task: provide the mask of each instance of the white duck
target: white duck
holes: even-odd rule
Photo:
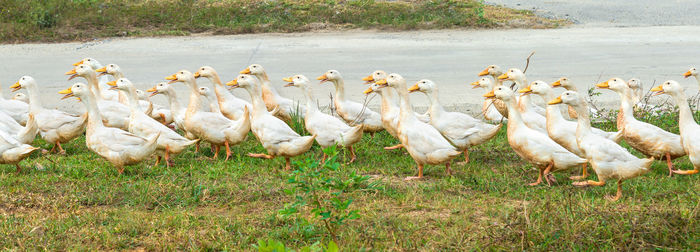
[[[561,87],[565,89],[570,91],[574,91],[578,92],[577,88],[571,80],[567,77],[561,77],[556,81],[552,83],[552,87]],[[567,111],[569,118],[576,120],[575,119],[577,118],[577,114],[573,107],[569,106],[567,107]],[[590,114],[596,116],[598,115],[598,111],[593,108],[589,106]]]
[[[391,89],[387,88],[383,88],[379,85],[373,82],[364,92],[364,94],[368,95],[374,92],[379,93],[382,99],[381,108],[382,123],[386,131],[391,135],[398,139],[398,134],[397,130],[398,126],[400,112],[400,108],[394,104],[393,100],[391,99],[392,93]],[[394,146],[384,147],[385,150],[391,150],[401,148],[404,146],[400,143]]]
[[[130,109],[129,125],[128,130],[132,133],[145,138],[155,135],[160,135],[157,141],[157,147],[156,152],[158,155],[155,166],[161,161],[161,156],[165,161],[168,168],[172,163],[170,156],[174,154],[179,154],[189,146],[198,142],[198,139],[190,140],[180,135],[163,124],[152,118],[139,109],[138,100],[134,86],[127,78],[121,78],[116,81],[108,82],[107,84],[124,92],[127,101]]]
[[[173,118],[171,110],[161,105],[153,103],[145,92],[137,88],[136,93],[139,100],[140,108],[142,111],[146,111],[142,105],[141,106],[142,102],[146,102],[148,105],[145,107],[152,107],[152,112],[148,115],[152,118],[157,120],[166,125],[173,123]]]
[[[328,70],[327,72],[317,78],[322,83],[329,81],[333,83],[336,91],[333,100],[336,113],[347,122],[352,125],[359,124],[363,124],[363,130],[373,135],[376,132],[383,130],[381,115],[365,106],[365,104],[352,101],[345,98],[345,93],[344,80],[337,70]]]
[[[29,104],[29,98],[26,94],[22,93],[16,93],[11,99],[13,100],[20,101],[24,103]]]
[[[220,104],[217,101],[217,97],[215,93],[210,89],[207,87],[199,87],[199,94],[205,98],[206,98],[208,102],[210,107],[210,111],[214,113],[222,113],[220,108]]]
[[[98,107],[97,111],[101,113],[101,117],[104,121],[105,126],[110,127],[114,127],[126,130],[128,126],[130,112],[127,106],[114,100],[105,99],[100,95],[104,93],[99,85],[96,72],[89,66],[84,63],[65,73],[70,76],[69,79],[70,80],[76,77],[82,77],[86,79],[90,88],[91,92],[93,92],[95,101]]]
[[[497,86],[490,92],[483,96],[487,98],[497,98],[503,100],[508,107],[508,113],[507,132],[508,142],[512,148],[518,155],[538,168],[539,168],[539,175],[537,181],[528,185],[534,186],[541,183],[543,176],[546,176],[548,185],[550,182],[550,178],[549,173],[551,172],[569,169],[586,163],[586,160],[570,152],[554,141],[545,133],[538,131],[526,126],[522,118],[521,113],[518,107],[515,96],[510,88],[503,86]]]
[[[251,96],[253,110],[251,114],[251,128],[253,133],[269,154],[259,153],[249,153],[248,156],[259,158],[271,159],[277,156],[281,156],[285,158],[285,169],[290,171],[291,167],[290,158],[303,154],[310,149],[316,136],[301,136],[292,129],[285,122],[269,113],[265,104],[259,81],[255,76],[245,74],[241,74],[235,79],[225,84],[234,88],[240,87],[245,89]]]
[[[124,166],[135,164],[140,162],[151,156],[156,151],[159,134],[154,135],[148,138],[144,138],[120,129],[111,127],[106,127],[103,123],[102,117],[97,103],[97,99],[88,85],[81,83],[76,83],[70,88],[58,92],[65,95],[63,99],[75,96],[86,106],[88,115],[88,121],[86,129],[86,144],[89,149],[107,160],[117,169],[120,174],[124,172]]]
[[[150,96],[153,96],[157,94],[162,94],[167,98],[176,128],[184,131],[184,136],[188,139],[192,140],[198,138],[191,133],[187,132],[185,128],[185,116],[187,108],[181,105],[174,89],[165,82],[160,82],[153,87],[147,90],[147,92],[151,92]],[[199,146],[200,142],[197,142],[195,152],[199,152]]]
[[[114,90],[110,90],[106,83],[110,80],[105,76],[99,77],[98,85],[101,87],[98,89],[94,89],[94,86],[92,91],[99,90],[101,96],[103,100],[119,101],[119,96],[118,92]],[[104,67],[96,59],[88,57],[83,59],[80,61],[73,64],[73,66],[78,66],[84,64],[88,66],[95,71]]]
[[[503,120],[507,120],[507,109],[501,100],[495,99],[486,99],[482,104],[482,114],[486,120],[493,122],[502,122]],[[470,83],[475,88],[482,88],[489,92],[493,89],[494,85],[492,80],[486,77],[482,77],[477,81]],[[498,107],[502,107],[503,109],[501,112]],[[497,103],[503,104],[501,106],[495,104]]]
[[[564,148],[580,157],[585,158],[585,155],[576,142],[576,131],[577,123],[575,122],[566,120],[561,113],[562,109],[560,105],[548,105],[546,108],[546,126],[549,137]],[[528,95],[532,93],[539,95],[546,101],[550,101],[556,98],[553,88],[550,85],[543,81],[534,81],[527,87],[518,91],[524,95]],[[596,128],[592,128],[593,133],[617,142],[621,139],[621,132],[606,132]],[[583,179],[587,177],[586,163],[584,162],[582,176],[574,176],[569,178],[576,180]]]
[[[28,104],[14,99],[10,100],[5,99],[2,95],[2,88],[0,88],[0,111],[10,116],[14,121],[23,126],[26,125],[28,118],[28,114],[29,108]]]
[[[439,131],[432,126],[417,119],[412,109],[408,95],[408,91],[405,79],[400,74],[392,73],[385,79],[380,80],[375,83],[385,88],[388,87],[395,89],[399,96],[400,104],[400,114],[397,129],[398,137],[404,147],[415,161],[418,167],[418,176],[408,177],[404,180],[423,179],[423,169],[426,164],[432,165],[445,164],[447,174],[451,174],[450,165],[450,161],[462,153],[442,136]]]
[[[622,196],[622,190],[621,185],[623,180],[630,179],[644,174],[648,172],[654,158],[640,159],[629,153],[626,149],[609,139],[593,133],[592,130],[587,106],[587,102],[574,91],[566,91],[560,96],[547,103],[550,104],[556,104],[563,103],[573,106],[577,112],[578,118],[578,123],[576,133],[576,137],[579,148],[584,152],[593,169],[596,173],[599,181],[588,180],[572,183],[577,186],[602,186],[606,184],[606,180],[611,179],[617,179],[617,193],[615,197],[607,197],[608,199],[617,200]]]
[[[0,164],[14,164],[16,168],[16,172],[18,173],[21,171],[21,167],[19,166],[19,162],[26,158],[33,152],[40,148],[37,148],[27,144],[19,142],[19,141],[10,135],[3,131],[0,131]]]
[[[503,72],[499,66],[495,65],[489,65],[477,75],[480,77],[487,76],[487,75],[492,77],[492,87],[487,89],[487,92],[490,92],[494,87],[503,85],[504,80],[497,78],[503,74]],[[507,118],[507,107],[503,101],[496,99],[490,99],[492,104],[493,104],[501,115],[505,118]],[[484,101],[487,102],[488,100]]]
[[[683,74],[684,77],[687,78],[691,76],[695,77],[696,81],[697,81],[699,86],[700,86],[700,77],[698,75],[699,72],[696,67],[691,67],[688,71]]]
[[[469,148],[483,143],[489,140],[496,135],[501,127],[501,124],[495,125],[485,123],[468,115],[463,113],[446,111],[439,101],[439,93],[437,84],[430,80],[424,79],[417,82],[407,90],[410,92],[420,91],[428,96],[430,102],[430,106],[428,110],[431,119],[430,124],[438,130],[446,139],[460,150],[464,152],[465,159],[465,163],[469,163]]]
[[[201,99],[196,81],[194,76],[190,71],[182,70],[166,78],[170,83],[181,82],[190,88],[190,97],[189,104],[186,111],[184,124],[186,131],[205,141],[210,142],[215,148],[215,154],[214,158],[218,157],[218,153],[221,145],[224,145],[226,150],[226,160],[230,159],[231,153],[230,146],[238,144],[245,140],[251,127],[250,120],[247,111],[240,119],[233,121],[227,118],[220,113],[207,112],[199,110],[199,105]]]
[[[679,126],[681,141],[683,148],[688,155],[691,162],[694,168],[693,170],[674,170],[674,173],[681,174],[695,174],[700,172],[700,126],[695,121],[686,96],[685,93],[679,83],[675,81],[669,80],[659,86],[652,89],[655,93],[654,95],[667,94],[671,96],[679,108]]]
[[[212,67],[204,66],[194,73],[195,78],[205,77],[214,84],[214,88],[213,93],[216,95],[212,97],[207,96],[211,104],[212,103],[217,103],[220,110],[223,115],[232,120],[236,120],[241,117],[246,107],[252,112],[252,106],[249,102],[237,97],[228,90],[227,89],[222,82],[217,72]]]
[[[353,127],[348,126],[347,124],[336,117],[326,114],[320,111],[313,95],[311,84],[307,77],[300,75],[296,75],[283,80],[289,83],[285,86],[293,86],[302,89],[306,99],[306,115],[304,119],[306,129],[312,134],[316,136],[315,140],[321,147],[326,148],[332,146],[341,146],[347,148],[351,155],[350,163],[354,162],[356,158],[355,151],[353,145],[362,139],[363,132],[361,124]],[[327,157],[324,152],[323,161]]]
[[[61,154],[65,154],[65,150],[61,147],[61,143],[65,143],[78,137],[83,135],[87,121],[87,113],[80,116],[73,115],[60,110],[44,108],[38,85],[33,77],[29,76],[22,76],[11,88],[15,91],[22,89],[26,89],[30,100],[30,108],[29,112],[33,117],[39,129],[40,136],[47,142],[54,144],[50,152],[58,151]]]
[[[393,111],[390,117],[395,118],[398,123],[398,117],[400,109],[395,103],[394,98],[394,93],[393,89],[381,89],[381,92],[377,91],[380,90],[376,88],[372,90],[379,92],[378,93],[382,96],[382,107],[380,113],[382,117],[382,124],[386,129],[385,114],[385,104],[393,108],[389,111]],[[363,78],[364,84],[371,84],[378,80],[384,79],[388,76],[385,71],[377,70],[368,76]],[[417,119],[421,120],[422,122],[429,123],[430,121],[430,116],[428,110],[422,114],[415,112],[414,113]],[[365,94],[369,94],[367,91]],[[385,100],[388,103],[384,103]]]
[[[280,95],[277,90],[273,87],[265,70],[260,64],[253,64],[240,72],[240,74],[249,74],[258,78],[261,86],[262,98],[268,111],[278,111],[275,115],[285,121],[291,120],[291,116],[295,114],[303,118],[305,115],[305,107],[299,105],[299,103]]]
[[[532,102],[529,96],[522,96],[518,98],[515,97],[517,103],[521,120],[529,127],[542,133],[547,134],[546,127],[546,119],[543,115],[547,112],[541,113],[536,112],[535,106]],[[514,82],[517,89],[526,86],[526,82],[525,75],[518,69],[513,68],[498,77],[499,80],[510,80]],[[499,87],[504,85],[497,85],[493,88]],[[506,107],[510,110],[510,105]]]
[[[671,133],[651,124],[637,120],[634,116],[633,103],[633,95],[629,87],[625,81],[619,78],[611,78],[610,80],[597,84],[597,88],[613,90],[620,95],[621,101],[620,108],[617,119],[617,128],[622,131],[622,138],[631,146],[644,154],[644,155],[654,157],[661,160],[665,157],[669,171],[669,176],[673,175],[673,165],[671,160],[680,157],[685,156],[686,154],[681,143],[681,139],[679,135]]]

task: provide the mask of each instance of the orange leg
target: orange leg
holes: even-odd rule
[[[424,165],[420,164],[418,164],[418,176],[413,176],[407,177],[403,180],[407,181],[411,180],[422,179],[423,177],[423,171]]]
[[[196,146],[195,153],[198,153],[200,149],[200,142],[202,141],[199,141],[195,143],[195,148]]]
[[[585,187],[586,186],[603,186],[607,183],[603,180],[599,181],[587,180],[588,181],[573,182],[572,185],[577,186]]]
[[[464,164],[469,163],[469,150],[467,149],[464,150],[465,161],[464,162],[466,163]]]
[[[672,161],[671,163],[671,158],[670,153],[666,153],[665,156],[666,156],[666,160],[669,171],[669,177],[673,176],[674,171],[674,167]]]
[[[289,157],[285,157],[285,170],[287,171],[291,170],[291,162]]]
[[[570,179],[573,180],[578,180],[585,179],[587,176],[587,163],[583,163],[585,164],[582,164],[582,175],[580,176],[571,176]]]
[[[159,114],[161,119],[161,123],[166,124],[166,120],[167,122],[165,115],[162,113]]]
[[[609,196],[609,195],[605,197],[607,199],[611,201],[616,201],[620,199],[622,195],[622,180],[618,180],[617,187],[617,192],[615,196]]]
[[[351,161],[350,159],[349,163],[353,163],[356,159],[356,156],[354,148],[351,146],[348,147],[348,148],[351,154]]]
[[[17,164],[15,164],[16,168],[16,172],[18,175],[21,171],[21,167]]]
[[[156,163],[155,161],[154,167],[159,165],[159,164],[161,160],[161,156],[157,156],[156,159]]]
[[[550,163],[546,168],[543,173],[544,176],[546,181],[547,181],[548,186],[551,186],[551,183],[554,179],[552,174],[550,173],[552,168],[553,168],[553,163]]]
[[[213,159],[217,159],[220,149],[220,146],[218,145],[214,145],[214,150],[215,154],[213,158]]]
[[[226,153],[226,157],[225,161],[228,161],[229,157],[230,159],[231,154],[230,145],[229,147],[229,143],[227,140],[225,143]]]
[[[531,183],[527,184],[531,186],[539,185],[542,181],[544,171],[545,170],[541,169],[540,168],[538,178],[536,182]]]
[[[695,167],[694,170],[674,170],[673,172],[677,174],[685,175],[689,175],[696,174],[699,172],[700,172],[700,167]]]
[[[57,145],[55,143],[51,150],[49,150],[49,153],[54,153],[56,149]]]
[[[124,167],[122,166],[118,166],[120,167],[114,167],[117,168],[118,171],[120,175],[124,173]]]
[[[166,163],[166,167],[170,168],[172,161],[170,160],[169,151],[169,146],[166,146],[165,151],[164,158]]]
[[[58,153],[62,155],[65,155],[66,153],[66,152],[62,147],[59,141],[56,141],[55,147],[56,145],[58,149]]]
[[[452,173],[452,172],[450,168],[451,164],[449,161],[445,163],[446,171],[446,173],[448,176],[453,174]]]
[[[249,157],[260,158],[271,159],[275,157],[276,156],[270,155],[269,155],[262,153],[249,153],[247,154]]]
[[[393,149],[403,148],[403,145],[402,144],[398,144],[393,146],[388,147],[384,147],[385,150],[395,150]]]
[[[323,153],[322,159],[321,160],[321,164],[324,164],[326,160],[327,156],[326,153]]]

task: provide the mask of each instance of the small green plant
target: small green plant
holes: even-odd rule
[[[285,244],[279,241],[272,239],[266,240],[258,240],[258,243],[253,245],[254,248],[258,249],[259,252],[296,252],[293,249],[287,248]],[[322,245],[319,241],[315,243],[310,246],[304,246],[297,251],[304,252],[335,252],[340,251],[336,243],[331,240],[327,246]]]
[[[346,224],[347,220],[357,219],[359,215],[357,210],[351,210],[350,206],[354,200],[349,194],[358,190],[374,190],[374,184],[368,183],[369,177],[356,174],[354,171],[345,177],[338,169],[342,166],[337,160],[338,152],[334,146],[322,150],[329,157],[323,164],[316,159],[308,158],[296,164],[298,168],[289,175],[287,182],[292,187],[283,191],[287,194],[294,196],[294,201],[286,204],[278,213],[284,217],[298,215],[306,209],[318,221],[322,222],[331,239],[337,243],[339,229]]]

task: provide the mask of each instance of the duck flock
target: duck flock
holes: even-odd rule
[[[320,110],[313,96],[314,81],[301,74],[282,79],[287,86],[302,89],[306,99],[305,106],[298,106],[294,101],[278,94],[262,65],[254,64],[242,70],[234,80],[224,83],[213,67],[205,66],[193,72],[181,69],[145,92],[136,89],[116,64],[102,65],[94,58],[84,58],[68,72],[69,80],[77,77],[84,78],[87,84],[78,82],[59,92],[64,98],[75,97],[85,105],[87,112],[81,116],[43,107],[37,81],[29,76],[23,76],[11,87],[12,91],[26,90],[26,94],[17,93],[10,101],[0,97],[0,164],[14,164],[20,172],[19,162],[38,149],[31,145],[37,134],[54,147],[48,152],[66,153],[60,145],[85,134],[87,148],[106,159],[122,174],[124,167],[155,157],[155,166],[163,161],[167,167],[173,165],[171,157],[178,154],[203,141],[210,143],[216,159],[224,146],[227,160],[232,156],[231,147],[245,141],[250,130],[268,153],[248,153],[250,157],[270,159],[282,156],[286,162],[285,169],[291,169],[290,158],[306,153],[315,141],[320,147],[339,146],[348,149],[352,163],[356,158],[353,145],[359,142],[365,132],[371,134],[384,130],[401,142],[397,145],[383,148],[387,150],[404,148],[418,165],[418,174],[405,180],[422,179],[424,166],[444,164],[449,175],[451,160],[461,155],[469,162],[468,149],[485,142],[497,135],[503,121],[507,121],[507,141],[518,155],[540,169],[537,181],[529,184],[551,183],[553,172],[581,167],[583,175],[570,177],[576,186],[602,186],[609,180],[618,180],[617,194],[609,199],[616,200],[622,196],[621,181],[645,174],[655,159],[666,162],[670,174],[694,174],[700,172],[700,127],[694,120],[686,95],[678,82],[670,80],[650,90],[655,94],[669,94],[678,106],[680,136],[634,118],[634,107],[639,101],[641,86],[638,79],[627,81],[616,78],[597,84],[596,88],[613,90],[620,95],[621,104],[617,120],[618,132],[608,132],[591,127],[590,115],[592,111],[583,94],[577,92],[571,81],[565,77],[551,83],[536,81],[528,83],[522,70],[512,68],[503,73],[497,65],[489,66],[478,74],[481,78],[470,85],[486,90],[482,112],[485,122],[464,113],[447,111],[440,103],[437,84],[427,79],[420,80],[410,86],[401,75],[377,70],[362,79],[368,87],[364,94],[377,93],[381,96],[381,107],[378,113],[360,103],[345,98],[344,79],[337,70],[329,70],[315,80],[332,83],[336,91],[333,98],[334,116]],[[430,106],[425,114],[413,112],[409,96],[410,92],[421,92],[429,96]],[[301,136],[288,125],[293,115],[304,117],[304,126],[311,136]],[[188,106],[181,105],[172,86],[181,83],[190,88]],[[672,159],[688,155],[695,170],[675,170]],[[241,88],[249,92],[251,103],[229,92],[233,88]],[[618,144],[623,140],[648,158],[640,159]],[[169,107],[151,103],[149,96],[166,95]],[[545,108],[534,104],[530,98],[534,93],[548,102]],[[597,175],[598,181],[586,180],[588,163]],[[206,78],[213,84],[213,88],[199,87],[197,81]],[[691,68],[684,76],[693,76],[700,82],[697,69]],[[114,77],[112,81],[100,81],[105,75]],[[557,87],[562,87],[567,91],[557,94]],[[206,99],[210,108],[200,107]],[[393,96],[398,94],[398,106]],[[513,85],[503,85],[507,80]]]

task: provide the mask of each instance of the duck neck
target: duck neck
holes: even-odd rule
[[[382,106],[381,109],[382,115],[383,115],[388,112],[391,108],[396,106],[394,103],[393,99],[393,95],[390,89],[388,88],[382,88],[378,90],[378,91],[381,97]]]
[[[124,78],[124,74],[120,71],[116,71],[113,75],[114,80],[118,80],[119,79]]]
[[[97,100],[91,92],[87,92],[87,96],[81,97],[81,101],[85,104],[88,115],[87,134],[91,134],[96,128],[100,127],[104,127],[103,120],[102,122],[102,117],[98,109]]]
[[[503,85],[504,80],[497,79],[499,78],[497,77],[503,74],[503,73],[499,71],[489,75],[493,78],[494,82],[493,82],[494,87]],[[490,89],[489,91],[491,91]]]
[[[311,88],[307,87],[303,87],[302,89],[306,100],[307,106],[307,110],[306,115],[308,115],[318,111],[318,107],[315,101]]]
[[[430,107],[429,109],[431,117],[435,117],[436,118],[440,116],[445,110],[444,109],[439,101],[438,93],[437,88],[426,93],[429,99],[430,103]]]
[[[41,98],[39,94],[38,88],[35,83],[32,83],[27,86],[27,92],[29,99],[29,112],[33,114],[35,114],[39,112],[43,109]]]
[[[171,111],[179,111],[183,108],[179,102],[177,98],[176,92],[171,88],[168,88],[167,90],[167,94],[166,96],[168,100],[168,102],[170,106]]]
[[[546,116],[547,124],[551,123],[556,124],[557,124],[562,121],[565,120],[562,115],[561,112],[562,108],[561,110],[562,105],[556,104],[558,105],[547,105],[546,108]],[[551,89],[546,92],[546,93],[541,95],[542,99],[543,97],[545,101],[550,101],[556,98],[556,97]]]
[[[336,92],[335,93],[336,97],[334,98],[339,101],[345,101],[345,95],[344,84],[344,80],[341,78],[337,79],[332,80],[333,83],[335,87]]]
[[[258,86],[254,84],[252,85],[248,85],[244,86],[244,88],[249,94],[251,98],[251,102],[253,106],[253,114],[258,114],[267,113],[267,109],[265,104],[262,98],[262,92]]]
[[[218,73],[214,72],[212,75],[207,77],[214,85],[214,91],[216,95],[216,97],[214,98],[221,97],[227,97],[232,94],[226,90],[226,88],[221,81],[220,77],[219,77]],[[218,104],[218,99],[216,100],[212,100],[212,102],[217,102]]]
[[[620,113],[622,113],[622,118],[618,118],[621,119],[625,119],[629,120],[630,119],[634,120],[633,100],[631,90],[628,89],[618,92],[621,98]]]
[[[510,97],[512,98],[507,101],[503,100],[505,104],[508,109],[508,128],[510,129],[516,127],[521,127],[525,126],[523,121],[521,115],[520,111],[516,108],[518,107],[515,97]]]
[[[590,117],[588,110],[588,106],[584,100],[580,100],[578,106],[574,106],[574,108],[577,113],[577,126],[576,133],[577,137],[582,137],[591,134],[592,132]]]
[[[400,117],[402,121],[408,119],[413,113],[408,94],[408,91],[405,83],[401,82],[394,88],[397,92],[399,97],[400,109]]]
[[[131,86],[126,89],[128,90],[119,90],[125,94],[128,102],[128,105],[132,114],[132,115],[140,111],[138,103],[138,97],[137,99],[136,89],[132,86]]]
[[[217,113],[221,113],[220,106],[217,99],[216,95],[209,93],[207,93],[206,96],[207,100],[209,100],[210,108],[212,112]]]
[[[697,82],[700,87],[700,76],[699,76],[696,74],[697,75],[693,75]]]
[[[685,93],[681,91],[677,93],[670,93],[675,101],[679,109],[679,128],[682,134],[685,129],[691,130],[693,126],[697,125],[693,117],[693,115],[688,103]],[[690,132],[692,131],[687,131]]]
[[[186,112],[186,115],[190,115],[196,113],[198,106],[199,108],[200,100],[200,95],[198,90],[198,86],[195,79],[190,79],[185,81],[185,83],[190,89],[190,97],[188,105]]]
[[[95,97],[96,101],[100,101],[104,98],[100,95],[102,95],[102,91],[95,73],[93,72],[94,73],[89,73],[84,77],[87,81],[90,87],[90,89],[93,93]]]

